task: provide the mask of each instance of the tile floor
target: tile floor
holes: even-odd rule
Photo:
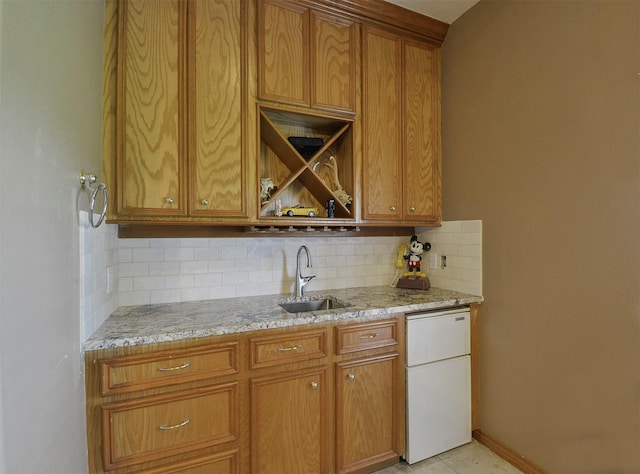
[[[412,465],[403,462],[376,472],[376,474],[403,474],[407,473],[422,474],[522,474],[519,470],[475,440],[472,442],[441,454]]]

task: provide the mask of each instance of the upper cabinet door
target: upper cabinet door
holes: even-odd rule
[[[309,105],[309,63],[308,59],[309,41],[309,13],[307,8],[278,1],[266,1],[260,2],[259,23],[259,96],[264,99],[300,105]]]
[[[184,78],[182,74],[185,55],[183,37],[186,20],[186,4],[176,0],[159,1],[149,0],[126,0],[121,5],[118,68],[119,79],[118,98],[118,172],[117,213],[127,216],[162,215],[173,216],[186,214],[185,171],[185,132],[181,118],[184,113]]]
[[[310,9],[300,5],[278,0],[264,0],[260,2],[259,21],[259,95],[261,99],[288,104],[333,111],[353,112],[355,108],[356,25],[349,20]]]
[[[340,111],[355,111],[355,60],[356,28],[352,22],[318,12],[311,12],[311,39],[310,46],[311,72],[311,107]]]
[[[404,76],[404,116],[403,137],[405,161],[404,207],[403,211],[405,220],[416,220],[435,223],[440,221],[440,147],[440,127],[439,50],[431,45],[406,39],[403,46]]]
[[[189,121],[190,143],[189,157],[190,177],[190,214],[196,216],[246,216],[246,160],[243,142],[244,128],[243,113],[245,105],[243,96],[244,86],[242,43],[246,3],[233,0],[194,0],[189,5],[189,37],[188,41],[190,94],[189,99]]]
[[[400,219],[402,210],[402,146],[400,133],[402,124],[402,109],[400,100],[402,83],[401,70],[401,42],[400,37],[389,32],[365,27],[363,45],[363,161],[363,218],[368,219]]]
[[[432,45],[389,31],[366,27],[364,31],[363,50],[363,213],[364,219],[396,221],[424,225],[441,223],[440,97],[439,74],[440,61],[439,50]]]

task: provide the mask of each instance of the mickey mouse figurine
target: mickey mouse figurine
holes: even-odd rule
[[[404,258],[407,262],[409,272],[404,273],[403,277],[422,278],[426,278],[426,273],[420,271],[421,267],[422,253],[431,249],[431,244],[427,242],[423,243],[419,241],[417,236],[413,235],[410,241],[409,254],[404,256]]]

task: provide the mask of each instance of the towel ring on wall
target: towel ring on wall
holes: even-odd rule
[[[81,185],[92,191],[89,208],[89,222],[93,228],[99,227],[103,222],[106,215],[108,203],[108,193],[105,183],[100,183],[94,187],[92,185],[97,182],[97,176],[93,173],[86,174],[82,170],[79,177]],[[102,191],[103,201],[103,205],[97,222],[94,222],[94,209],[97,195]]]

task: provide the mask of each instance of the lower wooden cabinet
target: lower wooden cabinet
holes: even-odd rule
[[[398,418],[404,415],[400,405],[401,401],[397,377],[400,355],[396,352],[388,354],[336,364],[336,471],[341,473],[362,472],[364,468],[396,463],[401,453],[398,432],[399,425]]]
[[[297,372],[289,372],[257,379],[251,381],[251,472],[255,474],[264,473],[276,473],[307,474],[328,472],[327,454],[328,450],[327,428],[328,418],[326,368],[322,367],[311,371]]]
[[[328,323],[90,352],[85,353],[89,473],[214,474],[317,474],[351,472],[371,472],[399,461],[404,449],[404,316],[398,314],[381,321]]]
[[[239,435],[238,426],[238,387],[237,383],[210,386],[149,397],[119,401],[102,405],[103,422],[102,427],[103,451],[105,470],[111,470],[168,457],[177,454],[187,453],[237,440]]]

